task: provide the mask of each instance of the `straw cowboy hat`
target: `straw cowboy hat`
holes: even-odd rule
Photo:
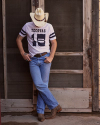
[[[44,12],[41,8],[37,8],[35,11],[35,13],[32,13],[31,11],[30,16],[32,20],[36,26],[41,27],[45,25],[48,19],[49,13],[44,13]]]

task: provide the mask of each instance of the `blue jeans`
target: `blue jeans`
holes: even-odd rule
[[[37,113],[39,113],[44,114],[45,106],[47,105],[50,110],[56,107],[57,105],[58,107],[58,103],[57,101],[52,94],[48,88],[49,77],[50,71],[51,63],[46,63],[44,62],[45,58],[45,57],[50,56],[50,53],[45,54],[44,56],[38,57],[32,57],[30,63],[29,61],[30,72],[32,79],[36,87],[39,92],[38,91],[37,106]]]

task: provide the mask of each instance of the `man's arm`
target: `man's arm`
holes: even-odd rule
[[[19,49],[20,53],[24,59],[24,60],[31,61],[30,56],[27,52],[26,54],[23,48],[22,41],[22,39],[25,38],[19,35],[18,36],[16,40],[17,45]]]
[[[57,45],[57,43],[56,38],[55,40],[51,40],[51,49],[50,56],[48,57],[44,57],[47,58],[43,61],[47,63],[53,62],[52,61],[53,59],[56,51]]]

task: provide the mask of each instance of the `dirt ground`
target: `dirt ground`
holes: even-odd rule
[[[95,112],[97,113],[93,112],[95,113],[61,113],[57,114],[57,115],[54,119],[44,120],[43,122],[39,122],[37,119],[37,114],[35,113],[2,113],[1,116],[1,122],[2,124],[0,125],[100,125],[100,113],[98,112],[99,113]],[[49,115],[51,113],[45,113]]]

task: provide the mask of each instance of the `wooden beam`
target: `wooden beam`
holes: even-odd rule
[[[81,108],[79,109],[75,108],[77,109],[72,108],[74,109],[67,108],[63,108],[61,112],[92,112],[92,109],[90,108],[85,108],[87,109]],[[46,108],[45,111],[46,112],[52,112],[50,110]]]
[[[35,12],[35,6],[33,6],[33,0],[31,0],[31,11],[34,12]]]
[[[39,7],[43,9],[45,12],[44,1],[45,0],[39,0]]]
[[[99,111],[99,94],[98,90],[99,86],[99,70],[98,72],[99,68],[98,60],[99,58],[99,0],[92,0],[92,9],[93,7],[92,11],[93,9],[92,18],[93,16],[92,21],[92,77],[93,91],[93,111]]]
[[[91,82],[92,84],[92,79],[91,64],[92,66],[91,57],[91,46],[92,30],[92,0],[83,0],[83,86],[84,88],[88,88],[89,86],[89,89],[92,85]]]
[[[63,73],[76,74],[83,74],[83,70],[68,70],[58,69],[60,70],[56,69],[52,69],[51,68],[50,73]]]
[[[7,54],[6,41],[6,12],[5,8],[6,10],[5,5],[5,0],[2,0],[2,12],[3,26],[3,56],[4,70],[4,87],[5,99],[7,99],[7,94],[8,90],[6,89],[8,89],[7,84]]]
[[[83,56],[83,52],[57,52],[56,51],[55,56]]]

